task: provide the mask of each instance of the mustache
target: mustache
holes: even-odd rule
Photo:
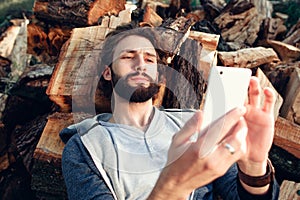
[[[144,77],[145,77],[151,81],[149,82],[154,82],[153,78],[146,73],[144,72],[140,73],[142,72],[136,71],[138,72],[134,72],[129,74],[125,77],[126,82],[129,78],[140,75]]]

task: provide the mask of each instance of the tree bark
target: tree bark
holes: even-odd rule
[[[60,24],[73,27],[81,27],[93,25],[97,25],[99,21],[99,18],[105,15],[117,15],[120,11],[125,9],[126,0],[92,0],[84,1],[80,0],[64,1],[56,0],[52,1],[48,0],[36,0],[34,4],[33,10],[36,18],[40,19],[51,24]]]

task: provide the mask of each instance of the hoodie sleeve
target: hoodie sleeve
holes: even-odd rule
[[[69,200],[86,200],[90,199],[105,200],[114,200],[113,196],[107,186],[102,177],[91,158],[88,152],[82,143],[78,134],[71,134],[74,136],[70,138],[65,147],[62,156],[62,168],[63,176],[66,184],[68,195]]]

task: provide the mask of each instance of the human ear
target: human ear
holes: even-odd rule
[[[104,71],[102,73],[103,78],[108,81],[111,81],[112,77],[111,75],[111,71],[110,66],[109,68],[106,64]]]

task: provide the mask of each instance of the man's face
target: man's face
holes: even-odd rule
[[[112,80],[115,92],[120,96],[126,99],[131,102],[144,102],[150,99],[158,92],[157,79],[158,74],[157,69],[157,57],[156,52],[153,46],[149,40],[143,37],[134,35],[123,38],[115,48],[113,56],[112,71]]]

